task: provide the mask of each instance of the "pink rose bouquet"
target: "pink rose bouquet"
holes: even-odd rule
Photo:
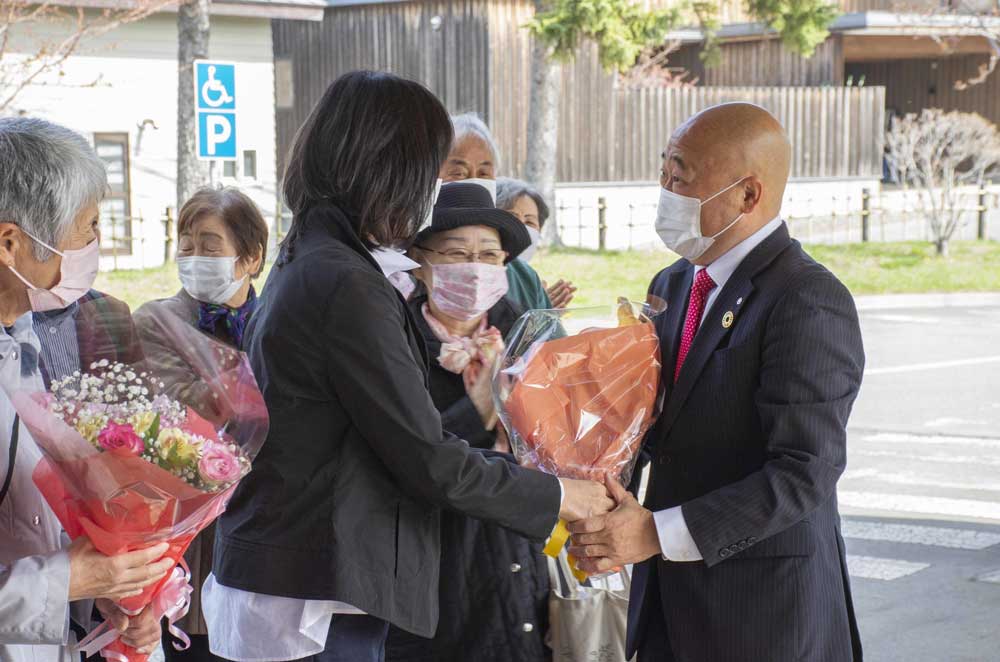
[[[136,614],[148,607],[167,619],[174,637],[186,642],[187,636],[173,623],[184,616],[192,589],[182,555],[197,535],[221,514],[241,478],[251,470],[251,461],[267,435],[267,410],[245,355],[196,330],[192,325],[165,312],[156,321],[157,351],[169,350],[173,370],[149,368],[151,347],[143,345],[140,360],[128,364],[107,359],[94,360],[79,371],[52,382],[47,390],[10,392],[10,398],[43,455],[34,473],[34,481],[72,540],[84,535],[102,552],[109,556],[168,542],[168,555],[181,566],[138,596],[120,601],[125,612]],[[147,658],[118,640],[118,633],[105,623],[81,644],[86,657],[99,650],[104,657],[120,662],[144,662]],[[99,310],[90,319],[101,319]]]

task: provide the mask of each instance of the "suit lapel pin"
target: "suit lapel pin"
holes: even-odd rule
[[[724,329],[729,329],[732,325],[734,321],[734,313],[731,311],[727,311],[723,316],[722,321],[722,325]]]
[[[742,304],[743,300],[743,298],[741,297],[739,297],[736,302],[736,305],[739,306]]]

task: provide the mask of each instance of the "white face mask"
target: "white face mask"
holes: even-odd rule
[[[433,217],[434,206],[436,205],[443,183],[442,179],[438,178],[432,200],[426,215],[417,231],[419,232],[431,225]]]
[[[469,178],[471,179],[459,180],[461,183],[472,184],[476,184],[485,188],[489,191],[494,204],[496,204],[496,180],[477,178]]]
[[[721,231],[710,237],[703,236],[701,229],[701,207],[744,181],[744,177],[704,200],[680,195],[663,188],[661,190],[655,226],[657,233],[666,247],[689,261],[694,261],[708,251],[716,239],[738,223],[745,214],[741,214]]]
[[[54,253],[62,257],[59,282],[51,289],[38,288],[23,277],[14,267],[10,267],[12,273],[28,287],[28,296],[32,311],[41,312],[64,309],[82,298],[91,288],[98,274],[100,257],[99,242],[95,239],[81,249],[59,251],[25,231],[26,235]]]
[[[516,259],[526,262],[529,262],[536,253],[541,241],[541,236],[540,231],[531,226],[525,226],[531,239],[531,243]]]
[[[246,280],[248,276],[237,279],[235,275],[235,267],[238,257],[193,257],[177,257],[179,277],[188,294],[197,300],[208,303],[222,305],[231,300]]]

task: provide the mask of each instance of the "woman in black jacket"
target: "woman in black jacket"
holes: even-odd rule
[[[508,440],[498,420],[491,392],[492,370],[506,337],[523,311],[506,296],[507,276],[505,265],[530,245],[530,235],[516,217],[495,208],[489,191],[478,184],[457,182],[443,185],[431,226],[420,233],[410,254],[422,265],[415,272],[421,282],[408,304],[427,346],[430,359],[430,393],[445,428],[480,449],[510,452]],[[387,662],[544,662],[552,657],[543,640],[547,627],[548,572],[540,544],[493,524],[479,521],[458,513],[444,512],[441,524],[441,576],[439,596],[441,615],[435,636],[428,640],[392,627],[387,648]]]
[[[247,331],[245,345],[270,414],[269,438],[218,524],[213,575],[207,582],[202,598],[213,652],[232,660],[382,661],[389,623],[422,636],[432,636],[437,626],[440,507],[447,507],[506,526],[538,541],[549,535],[560,514],[571,521],[614,506],[603,485],[557,479],[470,450],[465,442],[444,431],[427,389],[427,356],[415,320],[384,274],[379,257],[397,245],[410,243],[432,206],[438,171],[451,143],[451,125],[441,103],[421,85],[385,73],[354,72],[334,81],[300,130],[287,163],[283,191],[295,218]]]

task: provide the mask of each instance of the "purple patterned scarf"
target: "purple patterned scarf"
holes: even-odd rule
[[[220,321],[224,326],[225,333],[236,348],[241,349],[246,324],[257,307],[257,297],[254,289],[251,285],[246,302],[240,307],[235,309],[222,305],[199,302],[199,311],[198,328],[214,336],[218,336]]]

